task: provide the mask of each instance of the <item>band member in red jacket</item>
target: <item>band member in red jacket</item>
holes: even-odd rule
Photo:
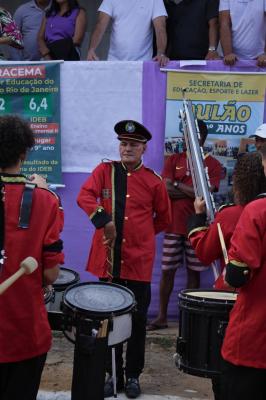
[[[114,283],[118,283],[129,288],[134,292],[137,302],[137,312],[133,314],[132,335],[127,344],[126,363],[125,369],[126,379],[125,391],[128,397],[135,398],[140,394],[139,378],[144,366],[146,323],[147,312],[150,301],[150,284],[155,253],[155,235],[165,229],[170,221],[170,211],[169,200],[165,185],[161,178],[152,170],[143,165],[142,156],[146,149],[147,143],[151,138],[150,132],[142,125],[136,121],[126,120],[116,124],[114,128],[120,142],[119,148],[121,161],[104,162],[97,166],[82,187],[78,199],[78,204],[88,215],[96,228],[87,266],[87,270],[100,278],[110,278]],[[117,361],[117,386],[120,391],[124,388],[122,345],[119,345],[116,351]],[[112,379],[108,378],[105,385],[105,397],[112,396],[113,392]],[[109,366],[108,373],[112,374]]]
[[[223,400],[249,400],[253,398],[257,400],[264,400],[266,396],[266,323],[265,312],[266,294],[265,290],[266,272],[266,193],[246,206],[239,220],[231,240],[231,246],[229,252],[229,263],[226,268],[226,274],[225,278],[229,285],[239,289],[238,297],[231,313],[222,348],[222,355],[225,361],[224,369],[222,378]],[[266,174],[266,147],[262,146],[260,150],[263,158],[263,166]]]
[[[50,284],[56,279],[59,271],[58,264],[63,263],[62,242],[59,237],[63,222],[63,216],[58,197],[48,190],[38,187],[20,174],[20,168],[28,150],[34,145],[33,133],[27,124],[18,117],[10,116],[0,117],[0,283],[5,281],[18,270],[21,262],[30,255],[38,261],[38,268],[33,272],[20,278],[0,296],[0,400],[36,400],[39,384],[47,353],[51,345],[51,331],[44,302],[43,285]],[[34,181],[42,182],[38,176]]]
[[[194,249],[197,256],[203,264],[208,265],[214,261],[220,259],[223,271],[225,265],[218,232],[217,224],[219,223],[224,237],[226,248],[229,248],[232,235],[239,218],[246,204],[255,199],[258,195],[266,190],[266,180],[261,162],[260,154],[256,153],[244,153],[237,161],[233,175],[233,189],[234,203],[221,207],[219,211],[216,215],[214,221],[208,226],[207,222],[206,209],[204,200],[197,198],[194,204],[195,210],[195,214],[189,218],[188,225],[188,236],[191,244]],[[215,284],[216,289],[226,289],[222,273]]]

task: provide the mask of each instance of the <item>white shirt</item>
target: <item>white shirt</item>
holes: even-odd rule
[[[112,18],[112,28],[110,42],[110,46],[108,56],[108,60],[121,60],[136,61],[151,60],[152,56],[152,44],[153,38],[152,21],[156,18],[162,16],[167,16],[163,1],[164,0],[104,0],[98,10],[107,14]]]
[[[266,0],[220,0],[219,11],[229,10],[232,24],[231,31],[232,29],[232,42],[233,52],[241,59],[255,59],[264,52],[266,35]]]

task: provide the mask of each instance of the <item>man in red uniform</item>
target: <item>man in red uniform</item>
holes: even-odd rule
[[[236,303],[231,312],[228,326],[222,348],[222,356],[225,361],[222,386],[223,390],[222,400],[249,400],[253,398],[257,400],[264,400],[266,396],[266,323],[265,312],[266,294],[265,290],[266,272],[266,194],[246,206],[240,218],[233,235],[229,252],[229,263],[226,269],[226,281],[233,287],[240,288]],[[266,173],[266,147],[263,146],[260,150],[262,154],[264,170]]]
[[[196,257],[187,237],[187,223],[188,217],[194,213],[194,201],[195,197],[187,154],[185,151],[179,154],[174,154],[167,158],[162,175],[166,183],[168,193],[171,200],[172,218],[171,224],[167,228],[164,239],[162,263],[162,275],[160,285],[160,306],[158,316],[152,321],[148,327],[149,330],[159,329],[167,327],[167,311],[169,300],[174,284],[174,279],[177,268],[183,265],[183,260],[185,255],[187,271],[187,288],[198,288],[200,285],[200,271],[204,271],[207,267],[202,265]],[[205,155],[205,165],[208,169],[212,192],[218,190],[222,172],[221,164],[214,158],[208,154]],[[201,145],[203,145],[208,134],[206,124],[202,121],[198,119],[198,123],[201,136]]]
[[[164,182],[154,171],[144,166],[142,160],[142,156],[146,149],[146,142],[151,139],[151,133],[142,125],[130,119],[116,124],[114,128],[120,142],[119,148],[121,161],[104,162],[98,165],[82,187],[78,199],[78,204],[88,215],[96,228],[88,261],[87,270],[101,278],[111,278],[113,283],[118,283],[131,289],[136,297],[137,305],[137,311],[133,315],[132,335],[127,344],[126,363],[125,371],[126,377],[125,393],[130,398],[136,398],[141,393],[138,379],[144,367],[146,324],[146,318],[150,300],[150,284],[155,252],[155,235],[165,229],[170,221],[170,209],[168,197]],[[116,349],[117,363],[117,386],[120,390],[124,388],[122,349],[122,344]],[[112,396],[113,392],[112,380],[108,378],[105,385],[105,397]],[[109,375],[112,371],[108,366]]]
[[[31,256],[37,260],[39,266],[32,274],[21,277],[0,296],[0,400],[35,400],[37,395],[41,376],[47,353],[51,345],[51,331],[44,302],[43,285],[50,284],[58,277],[58,264],[63,263],[62,242],[59,238],[63,223],[63,217],[58,198],[51,192],[27,181],[25,177],[19,173],[21,164],[26,157],[26,153],[34,144],[33,133],[26,123],[17,117],[6,116],[0,118],[0,283],[4,281],[18,270],[20,264],[26,257]]]

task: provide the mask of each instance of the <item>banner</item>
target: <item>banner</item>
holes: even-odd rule
[[[240,151],[255,151],[254,139],[249,138],[263,121],[266,80],[266,74],[253,74],[190,72],[167,72],[167,81],[166,117],[165,136],[165,154],[183,151],[183,139],[181,123],[179,116],[179,111],[182,107],[182,98],[183,89],[186,89],[186,98],[192,100],[194,114],[197,118],[205,121],[207,125],[209,134],[204,148],[223,164],[227,172],[226,181],[222,182],[220,194],[216,199],[218,203],[226,201],[225,197],[232,180],[232,173],[240,146]]]
[[[60,127],[60,63],[34,63],[30,64],[22,63],[0,63],[0,115],[12,114],[16,114],[28,121],[35,135],[35,144],[32,150],[28,154],[28,156],[21,169],[23,174],[28,175],[35,173],[39,174],[46,178],[49,183],[57,185],[62,183],[61,170],[61,150]]]

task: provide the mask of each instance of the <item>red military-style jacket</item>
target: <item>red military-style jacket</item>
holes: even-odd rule
[[[29,193],[25,189],[26,178],[21,175],[8,175],[0,173],[0,180],[0,283],[4,281],[18,270],[21,262],[28,256],[34,257],[38,263],[38,267],[31,275],[25,275],[20,278],[0,296],[0,363],[15,362],[32,358],[47,352],[51,345],[51,331],[44,302],[44,297],[42,285],[44,270],[63,263],[62,242],[58,237],[63,225],[63,213],[57,196],[48,190],[38,188],[30,189],[30,198],[24,209],[24,200]],[[22,217],[22,208],[26,214],[30,211],[29,215]],[[28,221],[28,227],[24,223]]]
[[[231,312],[228,326],[222,348],[222,355],[224,359],[236,365],[266,369],[266,315],[265,311],[266,303],[266,292],[265,288],[266,276],[266,198],[261,198],[248,204],[245,208],[239,220],[231,240],[231,247],[229,251],[229,261],[238,268],[248,267],[252,273],[249,280],[245,285],[240,288],[237,300]]]
[[[108,277],[109,273],[113,276],[125,279],[149,282],[151,281],[155,250],[155,235],[165,229],[170,221],[170,203],[164,182],[155,172],[141,164],[133,171],[128,172],[121,162],[115,162],[100,163],[95,169],[82,187],[78,197],[78,204],[88,215],[97,229],[94,236],[86,269],[98,277]],[[112,219],[115,223],[117,234],[114,248],[111,253],[103,244],[103,226]]]
[[[209,265],[216,260],[221,260],[221,275],[214,284],[215,289],[224,289],[228,290],[228,287],[224,285],[224,280],[222,272],[223,272],[225,265],[224,259],[219,237],[217,224],[220,223],[220,224],[224,238],[226,248],[229,249],[231,239],[237,223],[244,208],[242,205],[229,204],[221,207],[219,211],[216,215],[214,221],[208,226],[206,222],[206,214],[195,214],[189,218],[188,225],[188,238],[199,260],[205,265]]]

